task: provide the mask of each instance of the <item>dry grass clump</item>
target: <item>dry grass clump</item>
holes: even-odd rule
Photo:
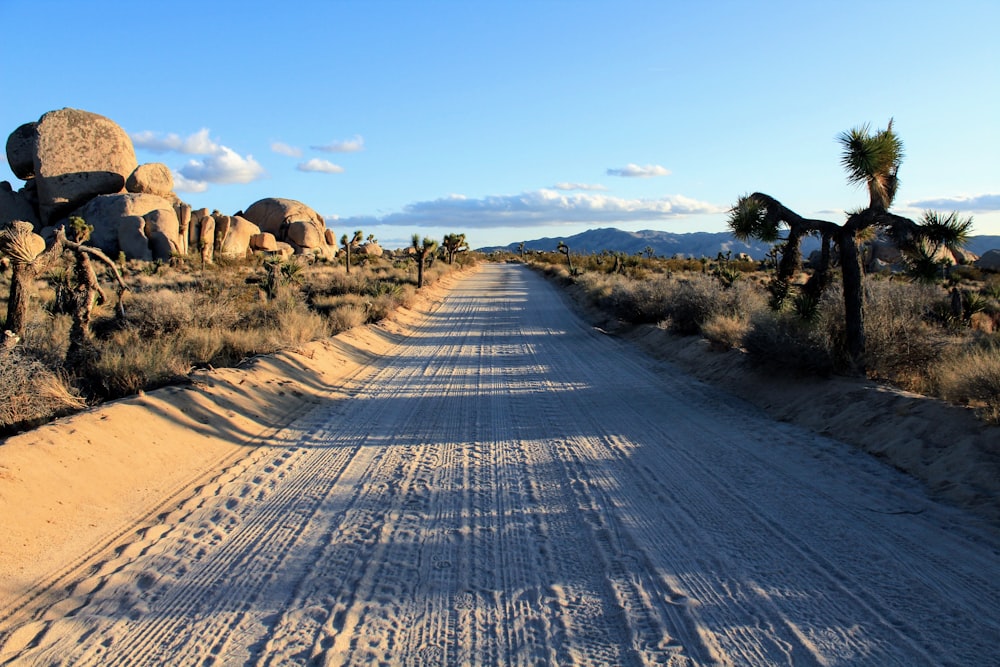
[[[940,395],[948,400],[972,405],[978,408],[984,420],[994,424],[1000,424],[1000,338],[994,336],[981,344],[952,351],[933,366],[933,371]]]
[[[41,362],[15,349],[0,352],[0,433],[4,434],[45,422],[57,416],[83,408],[86,401],[61,377]]]
[[[944,328],[934,323],[935,315],[942,308],[944,296],[940,286],[870,279],[865,282],[865,321],[866,363],[870,375],[874,378],[887,381],[911,391],[924,392],[931,390],[927,369],[938,360],[945,349],[959,341]]]

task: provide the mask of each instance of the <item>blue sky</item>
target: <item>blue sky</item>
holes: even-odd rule
[[[192,205],[233,213],[266,196],[300,199],[323,215],[337,235],[359,228],[391,247],[408,243],[409,236],[465,232],[474,248],[611,226],[629,230],[718,231],[725,229],[725,210],[744,192],[763,190],[804,215],[841,221],[845,211],[866,205],[864,192],[848,184],[839,163],[838,133],[866,123],[881,129],[892,116],[906,149],[895,211],[915,218],[925,207],[974,215],[976,234],[1000,234],[1000,4],[994,0],[935,2],[838,2],[430,1],[229,2],[69,0],[0,0],[3,26],[0,131],[7,133],[53,109],[75,107],[108,116],[133,136],[139,162],[165,162],[174,172],[178,194]],[[0,178],[20,187],[5,161],[0,161]]]

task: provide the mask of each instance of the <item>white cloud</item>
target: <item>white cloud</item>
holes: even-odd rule
[[[208,156],[201,160],[192,159],[178,171],[184,178],[196,181],[230,184],[235,183],[248,183],[264,177],[266,173],[261,165],[250,155],[243,157],[225,146],[220,146],[219,152]]]
[[[657,176],[665,176],[670,175],[670,171],[664,167],[659,165],[648,165],[642,166],[630,163],[623,168],[608,169],[606,173],[611,176],[631,178],[647,178]]]
[[[516,195],[492,196],[476,199],[455,195],[435,200],[410,204],[401,211],[380,217],[370,216],[347,218],[339,223],[351,227],[369,227],[374,225],[447,227],[465,229],[478,228],[527,227],[542,225],[582,223],[611,224],[668,219],[691,215],[724,213],[728,208],[677,195],[654,199],[626,199],[604,195],[584,193],[565,194],[552,189],[542,189]]]
[[[331,143],[323,145],[314,145],[310,146],[311,149],[326,152],[358,152],[364,150],[364,139],[359,134],[351,139],[338,141],[332,141]]]
[[[971,197],[955,197],[923,200],[908,203],[909,207],[921,209],[930,209],[954,211],[989,212],[1000,211],[1000,194],[985,194]]]
[[[297,164],[297,170],[305,172],[313,172],[335,174],[344,172],[344,168],[329,161],[316,158]]]
[[[275,141],[270,144],[271,150],[276,153],[292,157],[302,157],[302,151],[300,148],[292,146],[282,142]]]
[[[131,136],[135,147],[158,153],[177,152],[186,154],[207,155],[219,153],[223,147],[210,139],[208,128],[203,128],[197,132],[184,138],[175,133],[169,133],[163,136],[151,131],[134,132]]]
[[[606,187],[600,184],[570,183],[572,182],[563,182],[552,185],[553,189],[568,191],[578,190],[581,191],[607,191]]]
[[[179,192],[195,193],[204,192],[208,189],[208,182],[196,180],[186,178],[178,172],[174,171],[173,175],[174,189]]]

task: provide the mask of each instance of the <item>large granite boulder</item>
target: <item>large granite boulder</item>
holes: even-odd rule
[[[35,170],[34,157],[36,149],[37,138],[36,129],[37,123],[32,122],[21,125],[9,135],[6,145],[6,153],[9,166],[16,177],[22,180],[28,180],[34,177]]]
[[[44,114],[35,127],[36,141],[34,157],[34,171],[38,189],[40,218],[43,225],[51,224],[98,195],[124,192],[127,179],[138,166],[131,139],[123,129],[108,118],[85,111],[67,108]]]
[[[975,267],[983,270],[1000,272],[1000,249],[991,249],[982,255],[979,259],[974,262]]]
[[[250,246],[252,250],[273,253],[278,251],[278,243],[273,234],[266,232],[262,232],[251,237],[250,242]]]
[[[7,181],[1,181],[0,186],[0,230],[14,220],[30,221],[37,231],[39,227],[38,217],[28,199],[19,192],[15,192]]]
[[[361,245],[357,250],[358,254],[363,254],[372,257],[381,257],[384,252],[378,243],[373,241]]]
[[[174,187],[173,178],[169,167],[162,163],[147,163],[137,167],[128,178],[125,185],[127,192],[152,194],[168,198]]]
[[[154,260],[168,261],[173,254],[180,252],[179,229],[179,223],[176,216],[176,212],[172,209],[157,208],[145,214],[142,218],[146,221],[145,234],[149,241],[149,246]]]
[[[94,228],[89,242],[113,258],[119,253],[118,229],[121,219],[131,216],[140,216],[148,222],[154,221],[153,230],[172,240],[175,248],[180,227],[171,201],[158,196],[148,194],[126,193],[103,195],[94,198],[75,212]],[[169,258],[169,250],[166,257],[159,257],[163,259]],[[129,257],[127,251],[125,255],[131,259],[139,257]]]
[[[146,220],[140,216],[125,216],[119,220],[118,229],[118,244],[120,251],[125,253],[126,258],[150,261],[154,258],[145,232],[146,226]]]
[[[261,231],[273,234],[278,241],[290,243],[297,253],[319,251],[323,256],[332,257],[336,249],[335,245],[327,242],[325,221],[316,211],[299,201],[279,198],[266,198],[253,203],[242,216],[257,225]]]
[[[223,216],[228,218],[228,230],[220,246],[220,254],[225,257],[240,258],[246,257],[251,248],[251,239],[261,233],[260,228],[242,216]]]

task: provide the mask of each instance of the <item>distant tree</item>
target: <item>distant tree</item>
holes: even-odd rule
[[[803,289],[806,295],[817,299],[830,282],[831,244],[837,248],[842,275],[848,353],[856,369],[863,372],[865,348],[864,328],[863,277],[859,242],[876,230],[885,230],[904,252],[912,251],[926,242],[957,249],[967,242],[973,219],[960,219],[956,213],[946,216],[927,211],[920,223],[889,212],[897,191],[898,182],[897,173],[903,157],[903,146],[890,121],[887,128],[873,132],[867,124],[842,134],[837,138],[843,148],[841,162],[847,172],[849,182],[866,186],[869,194],[869,206],[851,213],[843,224],[802,217],[769,195],[758,192],[740,197],[730,212],[728,224],[735,236],[743,241],[754,238],[771,243],[781,240],[780,232],[784,228],[788,231],[781,247],[781,256],[771,287],[774,305],[779,306],[790,293],[791,280],[802,264],[801,241],[807,235],[819,235],[821,239],[821,257],[815,272]]]
[[[518,245],[518,252],[522,260],[524,259],[525,249],[525,242],[521,241]]]
[[[565,242],[560,241],[557,246],[557,251],[565,255],[566,256],[570,274],[574,274],[574,269],[573,265],[569,246],[564,243]]]
[[[453,264],[454,257],[456,253],[466,251],[470,248],[466,240],[465,234],[449,234],[444,237],[442,246],[447,254],[449,265]]]
[[[417,258],[418,276],[417,289],[423,288],[424,276],[424,269],[425,263],[428,257],[438,246],[437,242],[431,239],[426,237],[421,240],[419,234],[415,233],[412,238],[412,246],[416,251]]]
[[[342,235],[340,242],[345,251],[346,255],[345,261],[346,271],[349,275],[351,266],[351,250],[358,245],[363,238],[363,233],[360,229],[354,232],[353,237],[348,237],[347,234]]]

